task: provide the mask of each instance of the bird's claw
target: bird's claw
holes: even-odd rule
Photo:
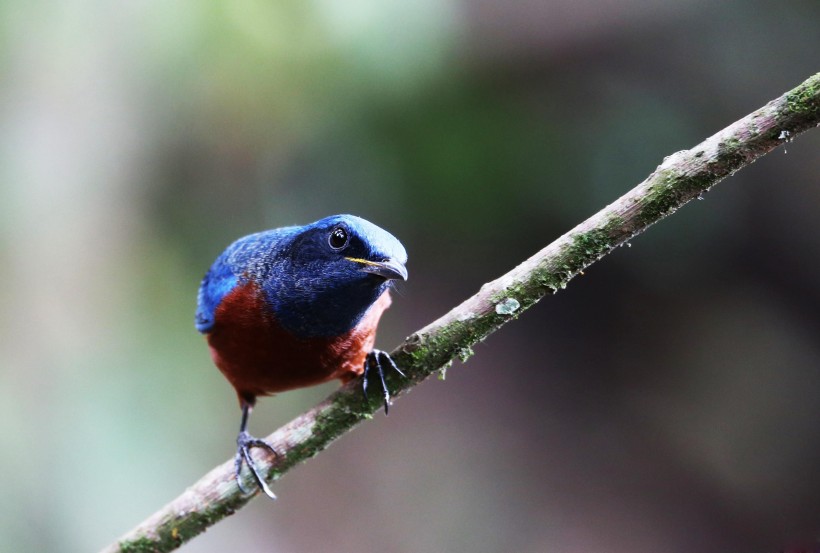
[[[384,399],[384,406],[385,414],[388,414],[390,399],[389,391],[385,381],[384,370],[382,364],[384,363],[403,377],[407,377],[399,368],[387,352],[376,349],[369,352],[365,361],[365,368],[362,381],[362,388],[365,399],[367,401],[368,374],[371,370],[375,370],[376,374],[378,375]]]
[[[249,451],[253,448],[260,448],[266,450],[276,457],[279,455],[272,446],[263,440],[255,438],[245,431],[241,431],[237,438],[237,451],[235,459],[235,474],[238,487],[245,494],[252,493],[244,486],[241,471],[243,463],[247,465],[258,487],[270,498],[274,500],[277,499],[275,495],[261,476],[256,467]]]

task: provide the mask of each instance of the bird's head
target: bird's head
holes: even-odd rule
[[[377,286],[391,280],[407,280],[408,275],[405,266],[407,259],[407,254],[402,244],[392,234],[362,218],[351,215],[333,215],[306,226],[294,237],[289,253],[295,265],[300,268],[304,276],[315,278],[353,282],[357,281]]]
[[[408,274],[406,269],[407,253],[398,239],[383,229],[361,218],[351,215],[334,215],[295,229],[290,242],[277,254],[280,270],[270,272],[275,280],[270,289],[277,313],[287,327],[303,335],[331,335],[345,331],[355,326],[367,310],[394,280],[407,280]]]

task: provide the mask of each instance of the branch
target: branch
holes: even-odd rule
[[[445,368],[457,357],[464,361],[470,356],[474,345],[547,295],[562,290],[573,277],[614,249],[696,197],[700,197],[718,182],[810,128],[820,125],[820,76],[819,72],[795,88],[689,150],[681,151],[666,158],[648,178],[622,197],[568,232],[505,275],[482,286],[477,293],[439,319],[413,334],[390,354],[408,378],[389,375],[388,384],[395,396],[400,396],[435,372]],[[244,495],[239,491],[234,478],[233,460],[215,468],[178,497],[103,552],[164,552],[171,551],[245,505],[256,494]],[[344,386],[317,405],[266,438],[279,454],[278,458],[256,457],[257,466],[268,474],[269,479],[277,480],[296,465],[316,455],[336,439],[373,414],[381,405],[377,397],[366,403],[360,390],[360,380]],[[248,479],[247,488],[256,488]]]

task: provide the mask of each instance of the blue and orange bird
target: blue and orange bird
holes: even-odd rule
[[[387,353],[373,348],[379,319],[391,302],[389,287],[393,280],[407,280],[406,250],[393,235],[364,219],[350,215],[334,215],[304,226],[283,227],[246,236],[232,243],[215,261],[201,282],[195,323],[197,330],[206,335],[213,361],[237,392],[242,413],[235,460],[237,483],[246,494],[241,478],[242,463],[247,464],[259,488],[271,498],[276,498],[255,467],[249,450],[262,447],[276,456],[275,450],[267,443],[246,432],[249,415],[258,397],[339,379],[345,383],[363,374],[363,387],[366,397],[368,373],[375,370],[388,411],[389,395],[384,379],[383,365],[399,371]]]

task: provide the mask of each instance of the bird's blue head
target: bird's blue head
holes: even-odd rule
[[[406,280],[408,275],[406,269],[407,253],[397,238],[381,228],[361,218],[350,215],[334,215],[301,227],[292,227],[288,236],[265,265],[264,275],[260,280],[280,324],[300,336],[338,336],[355,327],[370,307],[387,288],[391,280]]]

